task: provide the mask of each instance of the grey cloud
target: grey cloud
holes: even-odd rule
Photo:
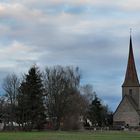
[[[140,60],[139,55],[140,51],[139,47],[140,43],[139,39],[140,35],[139,25],[140,21],[138,17],[132,14],[130,18],[128,13],[112,8],[112,5],[107,6],[101,5],[99,7],[91,5],[92,6],[87,5],[83,6],[83,4],[79,5],[70,4],[66,6],[66,4],[62,3],[44,6],[44,3],[39,1],[39,5],[33,5],[34,1],[28,1],[20,2],[15,0],[13,4],[18,3],[17,8],[12,8],[11,1],[7,2],[9,8],[9,12],[5,8],[5,12],[0,14],[3,20],[0,24],[1,33],[0,34],[0,48],[6,51],[1,54],[1,61],[2,59],[0,70],[1,70],[0,79],[5,75],[11,71],[26,72],[31,64],[36,63],[42,67],[55,65],[59,64],[64,65],[72,65],[80,67],[82,74],[82,84],[89,83],[93,84],[97,93],[107,103],[113,106],[116,105],[121,97],[121,85],[124,77],[127,61],[129,38],[129,26],[131,25],[136,26],[137,30],[134,39],[135,54],[139,75],[140,73]],[[12,41],[17,41],[23,47],[16,52],[11,53],[11,49],[7,52],[6,47],[12,48]],[[134,21],[129,22],[132,16]],[[114,104],[110,103],[114,99]],[[54,15],[50,13],[54,11]],[[22,9],[19,8],[21,5]],[[11,65],[7,68],[10,63]]]

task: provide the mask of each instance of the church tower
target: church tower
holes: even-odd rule
[[[130,34],[130,36],[129,51],[127,67],[124,81],[122,85],[122,99],[115,112],[114,111],[113,120],[114,126],[125,126],[138,127],[140,124],[140,86],[137,74],[134,57],[133,52],[132,42],[132,38]]]
[[[140,109],[140,102],[139,95],[140,97],[139,92],[139,87],[140,87],[138,78],[136,69],[134,57],[133,52],[132,41],[132,37],[130,36],[129,52],[128,61],[127,67],[126,71],[125,78],[124,82],[122,86],[122,99],[124,96],[128,96],[133,99],[138,109]]]

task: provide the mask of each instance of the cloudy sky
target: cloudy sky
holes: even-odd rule
[[[55,65],[70,65],[79,66],[82,74],[82,79],[81,84],[85,84],[87,83],[92,84],[98,96],[114,110],[121,99],[121,87],[124,77],[127,63],[130,28],[133,28],[133,45],[138,74],[140,74],[140,7],[140,0],[62,0],[0,0],[0,82],[9,73],[15,72],[20,73],[26,72],[34,62],[42,68]]]

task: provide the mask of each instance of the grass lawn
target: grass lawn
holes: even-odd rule
[[[140,132],[59,132],[55,131],[57,132],[1,132],[0,135],[0,140],[140,140]]]

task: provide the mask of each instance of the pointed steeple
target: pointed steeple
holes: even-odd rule
[[[138,87],[139,86],[139,82],[136,69],[134,57],[133,52],[132,43],[132,39],[130,34],[130,39],[129,50],[129,54],[127,68],[124,82],[122,86],[123,87]]]

